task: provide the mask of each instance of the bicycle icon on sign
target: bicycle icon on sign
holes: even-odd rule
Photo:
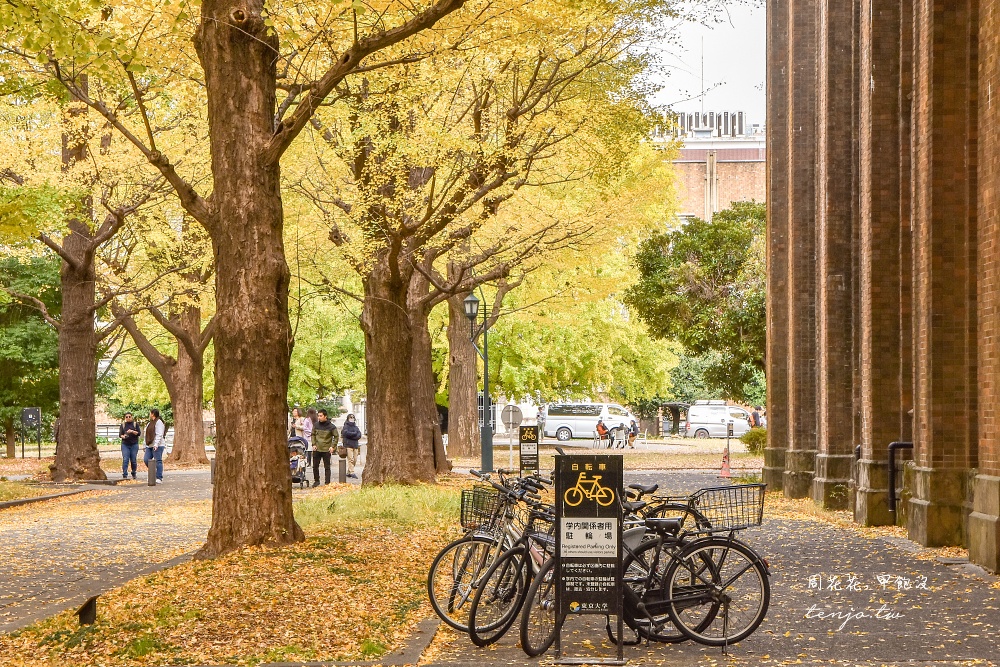
[[[581,472],[576,485],[565,492],[564,501],[569,507],[575,507],[581,504],[585,498],[589,500],[595,500],[600,505],[605,507],[611,505],[615,498],[614,491],[610,488],[601,486],[599,482],[601,475],[596,475],[590,479],[586,479],[586,472]]]

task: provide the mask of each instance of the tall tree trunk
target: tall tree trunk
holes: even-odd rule
[[[174,391],[170,391],[170,396],[174,419],[174,441],[169,460],[175,463],[209,463],[205,447],[204,423],[202,410],[204,401],[203,377],[204,363],[203,356],[192,356],[185,345],[178,341],[177,359],[172,371]],[[201,309],[192,307],[184,309],[178,318],[180,326],[190,333],[193,340],[201,342]]]
[[[208,227],[216,260],[216,313],[215,355],[217,442],[212,526],[199,558],[213,557],[244,546],[268,543],[288,543],[305,539],[293,516],[291,482],[285,442],[287,391],[292,340],[287,307],[289,276],[283,245],[283,216],[278,163],[260,157],[274,132],[277,37],[263,24],[261,0],[245,3],[232,0],[204,0],[195,45],[205,74],[213,180],[212,217]]]
[[[479,456],[480,451],[480,435],[478,409],[478,377],[477,354],[470,338],[470,323],[465,314],[463,300],[468,295],[462,294],[448,299],[449,317],[448,334],[449,352],[449,452],[452,456],[471,457]]]
[[[15,458],[16,454],[16,437],[14,417],[8,417],[3,423],[6,447],[6,458]]]
[[[107,478],[100,465],[100,457],[96,443],[95,395],[97,364],[97,335],[95,330],[96,276],[89,229],[83,221],[73,220],[69,224],[70,233],[63,239],[63,248],[66,254],[77,259],[74,265],[64,259],[60,271],[62,300],[59,336],[60,437],[54,462],[50,467],[51,478],[56,482],[86,480],[103,480]]]
[[[363,478],[363,484],[434,482],[433,466],[421,460],[417,445],[416,426],[414,422],[410,366],[412,359],[413,339],[407,306],[408,281],[390,271],[386,258],[382,258],[364,279],[365,298],[362,311],[361,322],[365,337],[368,449]]]
[[[431,469],[430,475],[449,472],[452,467],[445,454],[436,401],[436,383],[433,370],[432,343],[428,325],[429,311],[427,307],[420,304],[420,300],[428,295],[429,281],[422,274],[415,272],[410,281],[410,297],[409,319],[413,337],[410,365],[411,396],[414,424],[421,463]]]

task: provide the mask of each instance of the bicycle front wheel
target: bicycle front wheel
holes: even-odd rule
[[[473,598],[468,621],[468,633],[473,643],[481,647],[489,645],[500,639],[514,623],[523,604],[528,586],[529,555],[523,546],[519,545],[507,551],[492,565],[485,575]]]
[[[479,582],[502,549],[498,541],[482,534],[464,537],[449,544],[438,554],[431,566],[428,577],[428,593],[433,609],[446,624],[461,632],[468,631],[468,616],[474,594]]]
[[[666,579],[669,595],[669,611],[675,625],[688,637],[700,643],[711,646],[723,646],[741,641],[754,632],[764,619],[769,605],[770,590],[767,572],[760,556],[745,543],[720,536],[713,536],[694,541],[675,558],[667,572]],[[707,560],[714,564],[713,571],[707,571],[702,566]]]
[[[528,656],[534,657],[545,653],[555,640],[557,632],[557,616],[555,596],[555,561],[550,557],[541,567],[528,589],[520,625],[520,639],[522,648]]]

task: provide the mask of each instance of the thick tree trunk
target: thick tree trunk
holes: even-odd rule
[[[414,304],[423,296],[427,295],[429,285],[427,279],[421,275],[415,273],[411,280],[410,293],[411,305],[409,317],[413,338],[410,366],[411,396],[414,424],[417,440],[417,447],[422,465],[431,467],[432,474],[449,472],[452,467],[445,454],[436,401],[436,383],[433,370],[432,345],[428,324],[429,313],[425,307]]]
[[[434,482],[433,466],[422,461],[418,449],[412,406],[412,385],[410,380],[413,340],[407,309],[408,282],[397,275],[392,275],[383,258],[364,279],[365,299],[362,311],[361,322],[365,336],[368,448],[363,477],[363,484]]]
[[[283,220],[279,166],[261,159],[262,150],[272,136],[278,43],[263,23],[261,1],[204,0],[195,45],[205,74],[213,177],[212,220],[208,226],[216,261],[216,315],[215,354],[217,442],[212,526],[199,558],[213,557],[244,546],[299,541],[305,537],[293,516],[291,482],[285,442],[287,391],[292,343],[287,304],[289,277],[283,246]]]
[[[16,454],[16,435],[14,418],[10,417],[3,422],[6,448],[6,458],[15,458]]]
[[[464,312],[463,298],[468,295],[462,294],[448,300],[449,312],[448,338],[449,346],[449,454],[454,457],[474,457],[480,454],[480,435],[478,411],[478,379],[477,354],[470,338],[470,324]]]
[[[203,358],[195,357],[190,354],[185,346],[178,341],[178,350],[176,363],[172,370],[172,382],[168,384],[174,418],[174,441],[169,460],[175,463],[209,463],[205,447],[204,424],[202,410],[204,400],[203,377]],[[201,312],[199,308],[186,308],[178,318],[182,327],[192,334],[194,340],[200,341],[201,325]]]
[[[103,480],[107,478],[100,465],[100,457],[96,443],[95,392],[97,365],[97,336],[95,330],[94,308],[96,301],[95,269],[93,255],[89,250],[90,240],[89,229],[81,221],[71,221],[70,232],[63,240],[63,247],[67,254],[78,259],[75,266],[63,260],[61,270],[61,286],[62,300],[59,336],[60,435],[54,463],[50,467],[51,478],[56,482],[85,480]]]

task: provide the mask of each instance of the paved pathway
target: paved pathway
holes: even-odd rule
[[[90,493],[0,511],[0,542],[2,546],[4,575],[0,578],[0,632],[8,632],[82,602],[92,595],[159,568],[172,559],[194,550],[202,544],[210,522],[211,488],[207,470],[168,471],[164,485],[152,487],[139,483],[111,487],[95,485]]]
[[[851,663],[898,663],[1000,659],[997,630],[1000,625],[1000,579],[971,565],[948,565],[932,558],[928,551],[903,539],[866,537],[854,530],[808,520],[768,519],[762,527],[746,532],[744,537],[768,558],[772,572],[770,609],[764,623],[752,637],[728,649],[733,656],[754,663],[826,660]],[[490,648],[477,650],[466,637],[442,630],[449,644],[432,660],[434,665],[498,665],[532,663],[518,648],[515,631]],[[689,665],[703,658],[722,659],[721,651],[689,643],[627,647],[624,654],[635,664]],[[606,642],[603,617],[572,618],[566,626],[569,654],[577,656],[613,655],[613,648]],[[629,482],[667,481],[670,490],[683,491],[717,483],[718,479],[702,473],[668,473],[626,474]],[[849,582],[858,589],[848,591]]]

